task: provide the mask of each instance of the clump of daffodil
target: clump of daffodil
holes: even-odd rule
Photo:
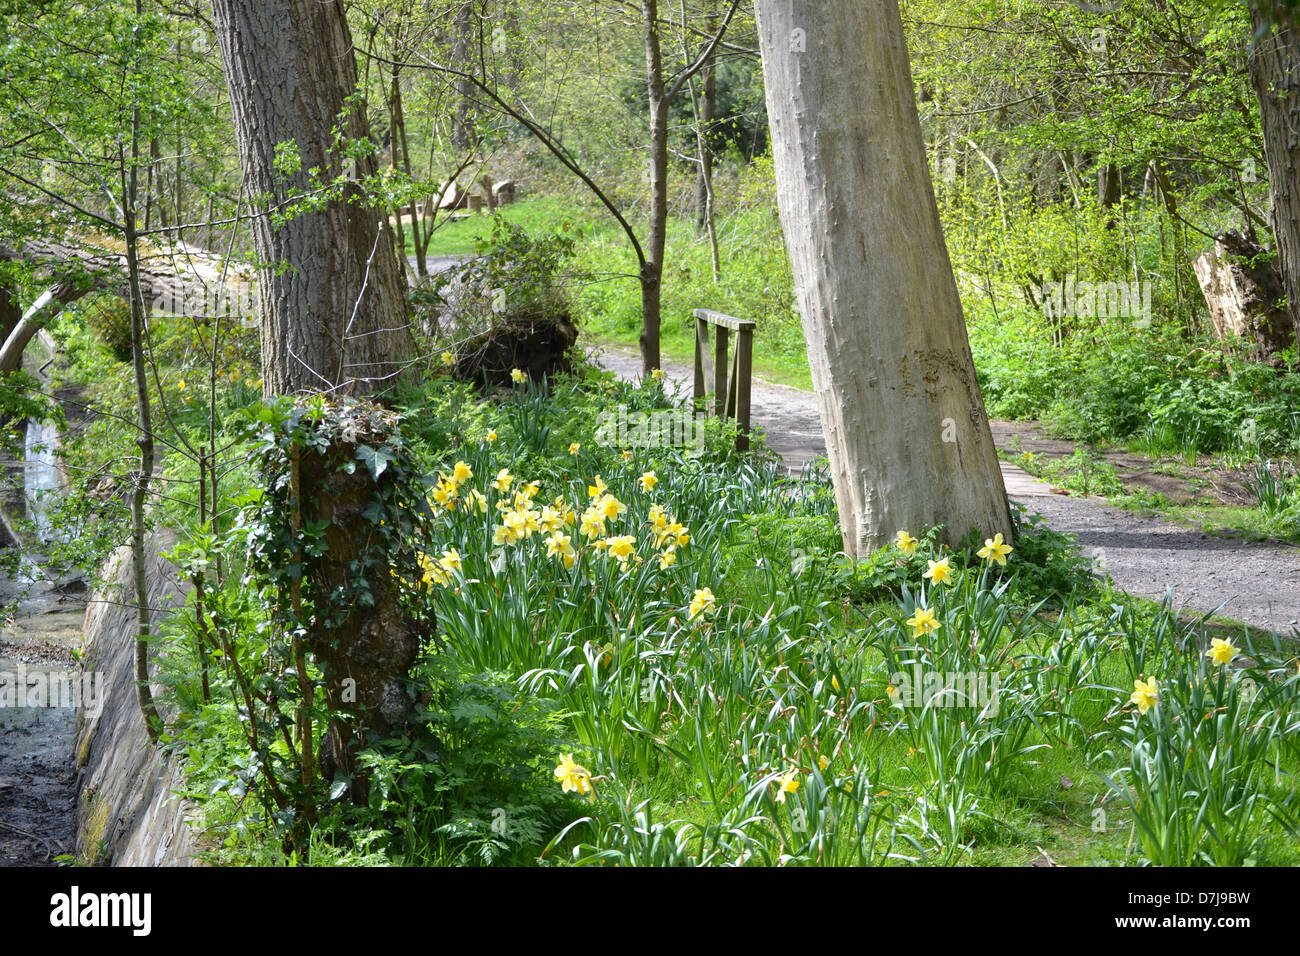
[[[647,471],[642,474],[639,479],[639,484],[642,490],[648,492],[652,490],[658,484],[658,479],[654,471]]]
[[[991,563],[995,562],[1005,567],[1007,556],[1013,551],[1012,547],[1004,543],[1003,536],[999,531],[993,538],[985,539],[984,547],[977,552],[977,556]]]
[[[688,528],[675,520],[661,505],[653,505],[648,514],[650,528],[655,537],[657,546],[661,548],[679,548],[684,547],[689,543],[690,537]]]
[[[914,554],[918,545],[918,541],[905,530],[901,530],[897,532],[895,544],[904,555],[910,556]]]
[[[689,619],[693,620],[701,615],[710,613],[716,608],[716,599],[711,589],[706,587],[695,591],[689,606]]]
[[[948,558],[944,558],[939,561],[929,560],[927,570],[923,575],[924,578],[930,578],[934,583],[939,584],[952,581],[954,576],[954,572],[951,566]]]
[[[554,775],[561,783],[563,792],[574,792],[587,797],[589,801],[595,801],[595,791],[590,772],[574,761],[572,754],[563,754],[560,759],[559,765],[555,768]]]
[[[778,786],[776,798],[776,803],[784,803],[787,794],[792,794],[798,791],[800,783],[797,778],[799,774],[798,768],[792,768],[780,777],[777,782]]]
[[[913,628],[913,637],[917,638],[933,632],[942,626],[937,619],[933,610],[928,608],[917,608],[911,618],[907,619],[906,623]]]
[[[511,378],[514,383],[520,384],[526,381],[528,375],[518,368],[513,368],[510,373]]]
[[[1153,678],[1144,682],[1140,678],[1134,681],[1134,690],[1130,697],[1130,702],[1137,706],[1140,714],[1144,714],[1152,707],[1156,706],[1159,702],[1159,691],[1157,681]]]
[[[438,506],[448,511],[453,511],[456,507],[459,485],[452,477],[440,474],[438,484],[434,490],[432,496],[435,512]]]
[[[1231,662],[1240,651],[1229,640],[1214,638],[1211,642],[1211,647],[1205,652],[1205,656],[1209,658],[1217,667]]]

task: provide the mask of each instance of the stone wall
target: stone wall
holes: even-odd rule
[[[130,548],[122,547],[111,560],[106,593],[95,594],[84,619],[87,653],[82,663],[86,670],[99,672],[104,683],[103,707],[99,716],[81,715],[77,734],[78,798],[77,854],[83,863],[119,866],[192,865],[197,836],[185,820],[192,807],[173,795],[182,780],[179,766],[149,742],[137,700],[134,673],[136,614],[133,601]],[[169,609],[183,603],[185,590],[171,563],[157,555],[174,543],[171,535],[157,534],[150,543],[147,575],[151,606],[155,608],[155,626]],[[162,690],[154,685],[155,698]]]

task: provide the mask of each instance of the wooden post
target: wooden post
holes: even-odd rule
[[[697,404],[707,395],[707,384],[711,376],[708,361],[708,350],[709,326],[706,319],[699,316],[697,311],[696,324],[693,397]]]
[[[719,325],[716,331],[717,338],[716,343],[714,377],[714,393],[715,414],[722,416],[726,414],[727,385],[727,365],[729,333],[725,327]]]
[[[739,428],[736,444],[737,451],[748,451],[750,446],[750,428],[753,328],[752,323],[749,327],[739,330],[737,341],[737,359],[736,382],[737,393],[736,416]]]

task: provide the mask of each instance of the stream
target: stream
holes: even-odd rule
[[[85,601],[76,586],[48,580],[43,571],[40,548],[53,534],[47,511],[50,497],[61,492],[61,478],[56,463],[58,429],[51,423],[27,422],[23,461],[0,461],[6,478],[0,508],[0,547],[22,551],[15,574],[0,573],[0,727],[0,866],[53,866],[58,856],[73,852],[76,811],[74,744],[78,703],[94,710],[96,684],[81,679],[74,652],[81,647]],[[29,518],[37,531],[24,542],[21,518]]]

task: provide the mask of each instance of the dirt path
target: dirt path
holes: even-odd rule
[[[1170,590],[1175,608],[1200,613],[1213,612],[1291,637],[1300,629],[1300,549],[1209,536],[1199,531],[1108,507],[1103,499],[1068,497],[1053,493],[1048,485],[1005,461],[1002,466],[1009,496],[1031,512],[1041,513],[1052,529],[1075,535],[1084,553],[1109,575],[1117,589],[1158,601]],[[794,469],[826,453],[814,394],[756,379],[752,387],[752,417],[755,425],[766,430],[769,445]],[[640,378],[640,358],[629,351],[607,347],[597,355],[596,363],[626,379]],[[1000,448],[1016,448],[1014,436],[1031,430],[1014,423],[993,422],[994,439]],[[693,373],[686,366],[669,363],[664,368],[667,378],[689,393]]]

